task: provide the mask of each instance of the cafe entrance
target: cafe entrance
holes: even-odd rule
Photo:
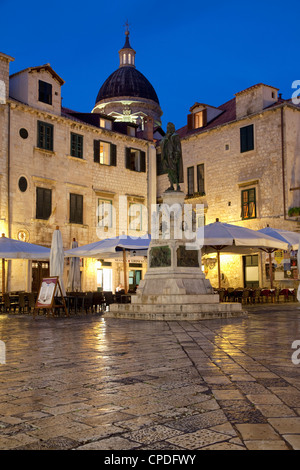
[[[244,287],[247,288],[255,288],[259,287],[259,274],[258,259],[258,255],[248,255],[243,257],[244,281]]]
[[[43,278],[47,278],[50,274],[49,261],[41,261],[33,260],[32,263],[32,287],[31,285],[32,292],[39,292],[40,286]]]

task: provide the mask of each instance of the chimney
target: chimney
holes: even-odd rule
[[[144,119],[144,137],[148,140],[153,141],[153,132],[154,122],[152,117],[148,116]]]

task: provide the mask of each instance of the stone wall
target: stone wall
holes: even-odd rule
[[[296,220],[287,216],[288,207],[299,202],[299,190],[290,191],[290,187],[299,187],[299,169],[300,121],[299,112],[286,106],[283,108],[284,120],[283,144],[281,129],[281,108],[272,108],[225,125],[190,136],[182,139],[184,175],[185,184],[182,186],[187,194],[187,168],[194,166],[194,191],[197,192],[197,164],[204,164],[205,180],[205,196],[186,197],[185,203],[190,204],[195,208],[197,204],[204,204],[206,224],[215,222],[216,218],[223,222],[244,226],[256,230],[269,226],[295,231],[300,231]],[[242,269],[242,258],[238,256],[232,257],[232,261],[222,266],[224,277],[223,285],[237,287],[243,284]],[[257,217],[243,221],[241,211],[241,194],[244,189],[256,188]],[[254,150],[240,153],[240,128],[254,124]],[[166,187],[167,175],[158,176],[157,194],[158,198]],[[215,268],[207,273],[213,285],[217,286],[217,269]],[[260,260],[260,286],[268,285],[263,267]],[[294,285],[294,281],[284,281],[286,285]],[[282,160],[282,148],[284,153],[284,171]],[[286,207],[284,210],[284,196],[286,201]]]

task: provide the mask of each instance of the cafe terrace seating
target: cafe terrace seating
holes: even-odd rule
[[[235,288],[227,287],[229,288],[214,289],[219,294],[220,298],[220,302],[240,302],[244,304],[266,303],[269,302],[283,302],[296,301],[296,290],[292,288],[286,288],[282,289],[276,288],[271,289],[266,287],[260,288],[244,288],[240,287],[233,289]]]

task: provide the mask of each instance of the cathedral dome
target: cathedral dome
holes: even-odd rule
[[[135,51],[131,46],[129,40],[129,31],[127,30],[125,34],[125,43],[122,49],[119,50],[119,59],[120,61],[119,68],[112,73],[105,81],[98,92],[94,108],[91,112],[106,114],[112,117],[117,121],[133,122],[144,128],[144,121],[149,118],[152,118],[155,126],[161,126],[161,117],[162,113],[157,95],[153,87],[146,77],[135,68]]]
[[[149,99],[159,104],[159,101],[156,92],[151,84],[144,75],[135,68],[131,66],[122,66],[110,75],[101,87],[96,99],[96,103],[104,99],[119,97],[129,97]]]

